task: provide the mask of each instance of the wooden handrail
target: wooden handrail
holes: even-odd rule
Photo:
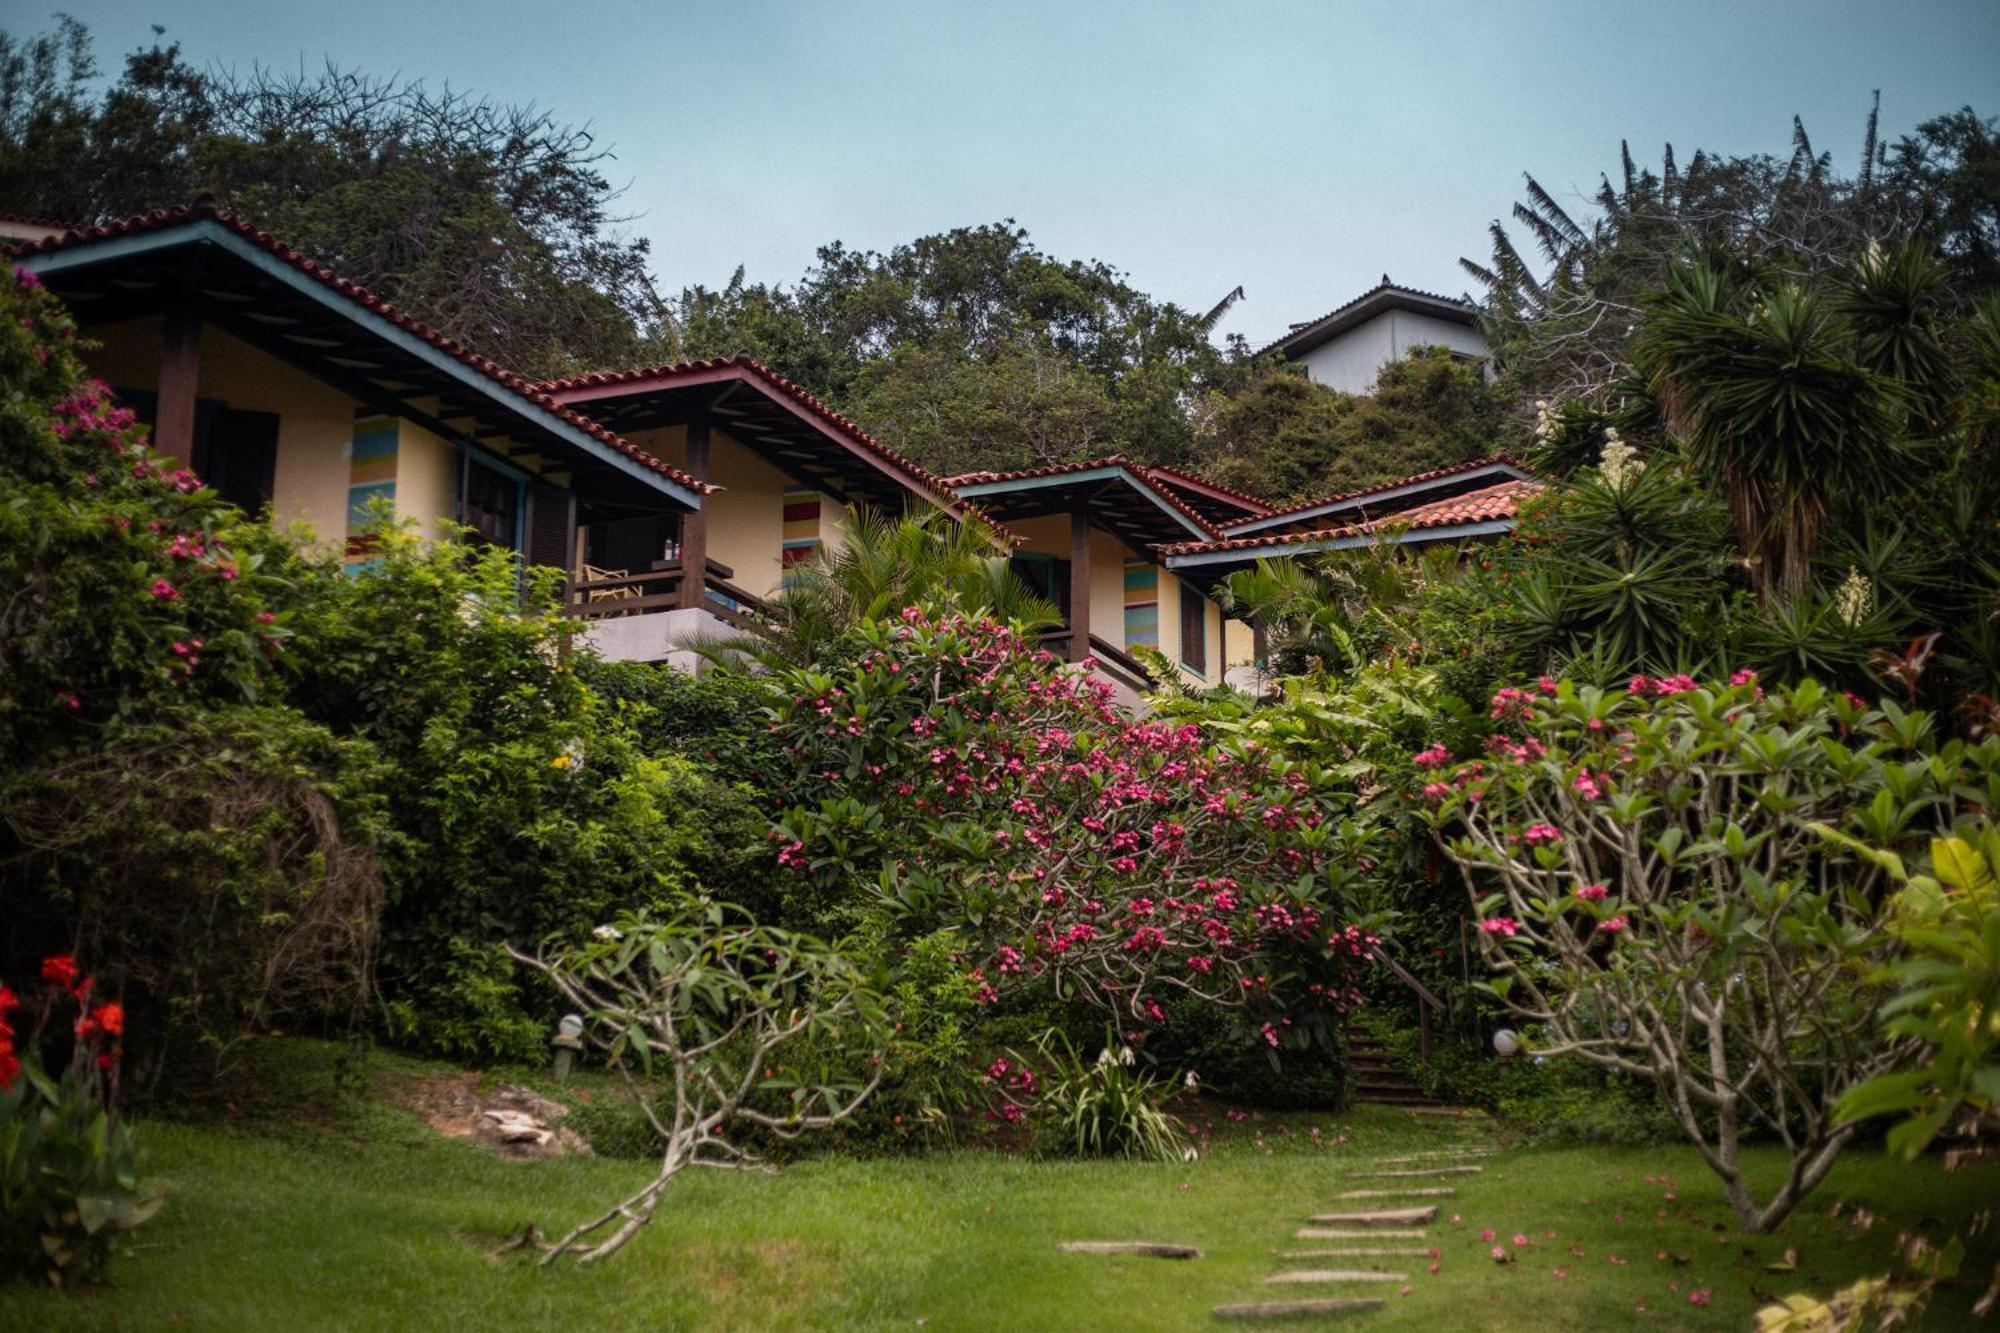
[[[679,608],[679,590],[686,573],[678,562],[665,562],[660,569],[593,579],[571,579],[567,590],[566,613],[576,618],[597,619],[669,610]],[[728,581],[734,572],[730,566],[709,559],[704,587],[736,603],[736,609],[712,605],[708,608],[731,623],[754,629],[756,621],[770,616],[769,609],[760,597]]]

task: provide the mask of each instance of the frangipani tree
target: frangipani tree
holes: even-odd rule
[[[1769,1231],[1820,1181],[1861,1128],[1835,1110],[1847,1091],[1916,1057],[1921,1043],[1880,1028],[1890,992],[1880,970],[1901,952],[1889,910],[1894,884],[1877,850],[1915,858],[1954,823],[1954,799],[1968,780],[1989,785],[2000,768],[2000,743],[1935,745],[1927,717],[1830,693],[1812,682],[1767,696],[1747,672],[1725,685],[1636,677],[1623,692],[1545,682],[1536,690],[1503,689],[1492,704],[1502,728],[1490,757],[1443,772],[1426,788],[1439,836],[1465,872],[1480,916],[1480,948],[1497,976],[1490,989],[1528,1027],[1538,1050],[1653,1079],[1747,1230]],[[1787,1174],[1769,1198],[1755,1198],[1741,1168],[1740,1145],[1751,1135],[1774,1137],[1788,1152]]]
[[[882,1080],[884,1027],[880,1002],[855,965],[811,936],[756,925],[734,909],[705,902],[670,921],[635,916],[599,928],[590,944],[533,955],[509,949],[515,960],[543,974],[585,1019],[585,1037],[619,1069],[663,1146],[658,1171],[646,1185],[597,1217],[577,1225],[545,1252],[544,1265],[571,1254],[587,1265],[609,1258],[649,1222],[670,1184],[687,1167],[762,1168],[753,1148],[730,1136],[739,1125],[782,1138],[831,1127],[852,1116]]]

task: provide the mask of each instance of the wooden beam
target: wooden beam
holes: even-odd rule
[[[200,368],[201,319],[196,308],[189,303],[172,306],[164,318],[153,447],[178,459],[183,466],[192,465]]]
[[[679,591],[681,607],[698,609],[706,606],[706,583],[702,573],[707,567],[707,514],[705,506],[682,516],[680,561],[683,569],[690,572],[682,579]],[[684,471],[698,481],[708,481],[710,466],[710,420],[704,409],[689,420],[686,430],[686,453]]]
[[[1070,622],[1069,661],[1086,662],[1091,659],[1090,636],[1091,547],[1090,536],[1090,512],[1086,501],[1080,498],[1072,501],[1070,509]]]

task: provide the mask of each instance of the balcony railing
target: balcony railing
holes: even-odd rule
[[[595,620],[658,613],[682,608],[685,570],[679,561],[663,561],[650,571],[610,573],[586,568],[586,577],[570,580],[566,613],[580,619]],[[731,583],[733,568],[709,559],[705,571],[702,609],[739,628],[754,632],[767,628],[772,618],[770,608],[755,595]]]
[[[1095,634],[1090,634],[1088,640],[1094,664],[1114,680],[1142,695],[1157,683],[1144,666],[1124,650]],[[1061,657],[1068,657],[1073,630],[1066,627],[1046,631],[1040,637],[1041,646]]]

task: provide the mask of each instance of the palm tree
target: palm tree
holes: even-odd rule
[[[1676,265],[1638,333],[1634,358],[1659,409],[1662,426],[1679,442],[1691,462],[1724,496],[1758,593],[1797,596],[1807,585],[1810,563],[1835,497],[1878,497],[1899,490],[1908,449],[1905,433],[1912,396],[1905,384],[1858,361],[1854,328],[1822,291],[1791,281],[1772,281],[1740,261],[1714,253]],[[1866,282],[1858,269],[1848,282]]]
[[[836,545],[823,545],[812,560],[789,571],[784,587],[770,602],[774,624],[768,634],[739,636],[707,646],[707,656],[719,662],[804,665],[820,660],[840,637],[860,623],[892,616],[907,606],[920,603],[1019,624],[1029,633],[1061,624],[1059,609],[1030,592],[1010,568],[1006,552],[990,529],[975,520],[957,521],[936,511],[913,516],[890,516],[862,508]]]

